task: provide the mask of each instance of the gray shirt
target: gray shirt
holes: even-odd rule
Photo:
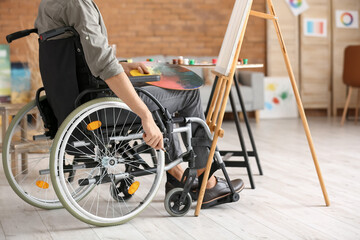
[[[118,74],[124,71],[122,67],[117,60],[111,48],[108,43],[107,32],[103,19],[99,10],[95,3],[91,0],[42,0],[40,4],[35,26],[40,34],[53,29],[66,26],[71,26],[75,28],[79,34],[81,43],[84,51],[87,63],[93,75],[105,80]]]

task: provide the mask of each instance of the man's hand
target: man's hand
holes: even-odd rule
[[[133,70],[137,70],[141,73],[144,74],[148,74],[150,73],[148,69],[145,65],[146,64],[140,63],[130,63],[122,62],[119,64],[121,64],[125,72],[129,77],[130,75],[130,71]]]
[[[163,136],[160,130],[155,123],[151,115],[150,117],[142,119],[142,124],[144,131],[143,138],[147,145],[148,145],[158,150],[163,149]]]

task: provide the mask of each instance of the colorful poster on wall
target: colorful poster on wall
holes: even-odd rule
[[[10,58],[10,54],[9,45],[0,45],[0,102],[9,102],[10,98],[11,90],[11,73]]]
[[[297,16],[301,14],[306,11],[309,7],[309,6],[306,0],[285,0],[285,1],[294,15]]]
[[[351,11],[337,10],[335,14],[336,22],[336,27],[339,28],[343,28],[358,29],[359,27],[359,16],[358,11]]]
[[[304,21],[304,25],[303,27],[305,36],[316,37],[327,37],[327,19],[315,19],[305,18]]]
[[[294,118],[298,117],[298,114],[296,102],[290,81],[288,77],[265,77],[264,81],[265,93],[265,109],[260,111],[260,118],[268,119],[277,118]]]
[[[11,103],[15,104],[18,103],[25,103],[29,102],[31,86],[31,73],[27,63],[16,62],[11,64]]]

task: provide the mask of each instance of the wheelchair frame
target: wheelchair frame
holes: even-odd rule
[[[124,108],[130,115],[131,110],[124,104],[113,98],[100,98],[87,102],[74,110],[64,121],[58,129],[54,120],[54,116],[49,103],[45,97],[40,97],[40,93],[43,89],[38,90],[36,100],[30,103],[16,115],[7,132],[3,146],[3,163],[6,176],[11,186],[18,195],[27,202],[35,206],[48,209],[59,208],[63,206],[72,214],[79,219],[90,224],[101,226],[115,225],[128,221],[139,213],[149,204],[159,188],[162,172],[166,171],[183,162],[188,162],[189,167],[184,175],[183,187],[170,190],[165,199],[165,208],[171,216],[183,216],[189,211],[192,202],[190,191],[197,174],[195,167],[195,156],[192,145],[192,123],[197,123],[203,127],[209,139],[212,140],[212,135],[206,123],[201,119],[192,117],[186,118],[173,118],[165,108],[149,93],[142,89],[136,88],[136,90],[148,96],[160,108],[152,113],[158,126],[164,135],[165,150],[169,150],[172,134],[185,133],[187,138],[183,139],[186,150],[178,158],[165,166],[163,152],[159,150],[155,158],[153,150],[147,149],[145,153],[150,153],[154,167],[147,168],[148,163],[136,156],[144,153],[131,152],[134,159],[131,163],[127,162],[126,157],[101,157],[99,147],[105,148],[106,154],[108,145],[116,149],[116,142],[133,141],[135,148],[141,149],[141,142],[139,147],[136,139],[142,139],[143,133],[139,132],[122,136],[110,136],[108,143],[95,147],[95,156],[89,159],[87,154],[83,157],[73,156],[73,165],[65,165],[66,157],[59,157],[67,154],[68,147],[60,144],[71,139],[72,135],[65,135],[71,131],[75,131],[81,125],[85,118],[89,118],[88,112],[93,111],[92,107],[97,104],[107,106],[102,109],[106,119],[108,106],[111,102],[113,109],[113,115]],[[33,141],[55,139],[51,144],[50,161],[50,168],[37,169],[39,176],[50,174],[52,183],[58,198],[45,203],[37,200],[41,198],[34,196],[32,200],[31,195],[23,189],[12,174],[11,166],[9,166],[9,156],[13,150],[11,143],[16,130],[23,122],[30,110],[37,107],[44,122],[44,135],[33,135]],[[133,178],[152,174],[156,174],[154,184],[146,195],[143,202],[139,201],[139,206],[123,216],[115,218],[101,216],[94,216],[91,205],[90,211],[83,206],[77,204],[89,196],[94,188],[105,183],[111,182],[110,191],[115,200],[119,197],[114,194],[117,184],[130,176]],[[76,176],[76,172],[88,168],[98,168],[102,175],[91,178],[78,179],[79,190],[74,191],[69,195],[66,185],[71,185]],[[220,167],[231,189],[231,194],[218,202],[230,202],[239,200],[239,195],[234,191],[219,152],[217,150],[215,154],[216,165],[212,170],[213,172]],[[39,39],[40,43],[69,31],[78,39],[77,31],[71,27],[57,29],[41,34]],[[10,44],[14,40],[27,36],[32,33],[37,33],[37,29],[31,29],[18,32],[7,36],[7,40]],[[125,172],[119,174],[109,174],[111,160],[116,165],[123,162],[126,166]],[[133,194],[122,192],[121,200],[125,204],[137,192],[137,188]],[[85,93],[80,93],[80,98],[89,93],[104,92],[110,89],[87,89]],[[77,147],[85,147],[92,143],[77,140]],[[139,171],[126,172],[133,168],[132,164],[138,165]],[[102,126],[91,130],[97,142],[95,131],[101,130]],[[37,187],[43,188],[47,182],[41,181],[40,186],[36,181]],[[128,192],[135,182],[131,180],[131,185],[125,187]],[[80,105],[81,99],[76,99],[75,106]],[[173,128],[174,124],[181,124],[186,125]],[[72,126],[72,121],[81,121]],[[59,152],[58,146],[61,146],[62,152]],[[87,126],[91,124],[97,121],[91,121]],[[106,121],[106,134],[108,130]],[[66,178],[64,173],[69,174]],[[98,110],[94,110],[99,115]],[[67,140],[62,138],[67,136]],[[125,148],[125,152],[130,150]],[[198,182],[202,182],[200,177]]]

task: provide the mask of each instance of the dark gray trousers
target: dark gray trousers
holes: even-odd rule
[[[146,86],[141,88],[151,93],[171,114],[178,113],[179,116],[184,117],[197,117],[205,120],[204,113],[201,104],[200,95],[199,90],[173,90],[163,89],[158,87],[152,86]],[[201,147],[195,146],[193,148],[196,155],[195,165],[196,169],[205,168],[209,152],[208,147]],[[176,133],[174,135],[174,141],[173,146],[175,149],[171,155],[172,156],[167,156],[167,160],[171,159],[173,160],[177,158],[181,153],[179,140]],[[193,123],[192,126],[192,131],[193,137],[200,138],[207,138],[205,131],[199,124]],[[141,98],[151,111],[156,110],[157,106],[146,96],[140,94]]]

